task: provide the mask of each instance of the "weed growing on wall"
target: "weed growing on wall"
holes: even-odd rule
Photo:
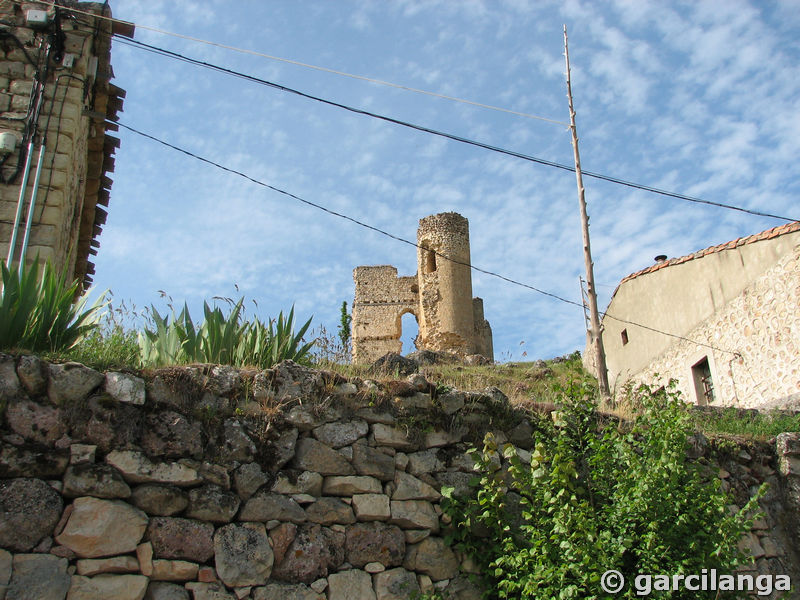
[[[529,464],[522,461],[513,445],[499,445],[490,433],[485,437],[483,450],[471,452],[478,468],[473,498],[455,498],[449,488],[443,489],[443,508],[454,520],[447,539],[481,566],[488,597],[538,599],[636,598],[636,591],[631,584],[638,574],[700,574],[706,568],[729,574],[743,557],[736,545],[748,528],[762,490],[737,515],[728,512],[730,501],[713,472],[687,457],[688,440],[693,431],[688,408],[669,390],[654,393],[646,387],[636,391],[642,410],[631,424],[602,423],[588,388],[573,384],[562,391],[561,409],[554,413],[549,429],[537,434]],[[605,594],[599,582],[603,573],[611,569],[621,572],[629,583],[618,595]],[[683,592],[661,597],[682,598],[722,598],[717,592]]]

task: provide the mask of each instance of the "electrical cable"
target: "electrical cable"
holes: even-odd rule
[[[556,168],[575,173],[575,167],[536,157],[412,123],[322,98],[276,83],[214,64],[184,56],[178,53],[127,38],[117,38],[123,44],[144,49],[160,55],[243,79],[354,113],[374,118],[419,131],[542,165]],[[640,190],[693,203],[708,205],[749,214],[792,222],[800,219],[778,215],[698,198],[652,187],[589,171],[582,170],[582,175]]]
[[[349,216],[338,212],[257,179],[245,173],[223,165],[154,136],[117,121],[113,123],[129,131],[211,166],[242,178],[331,215],[351,222],[357,225],[418,249],[423,249],[419,244],[398,236]],[[584,308],[583,303],[573,301],[558,295],[488,270],[477,267],[467,262],[460,261],[449,257],[433,249],[423,248],[447,261],[464,266],[481,273],[533,291],[537,293],[554,299],[563,303]],[[724,349],[678,335],[663,331],[635,322],[618,318],[608,313],[601,313],[605,317],[702,346],[737,356],[741,356],[739,352]]]
[[[310,64],[224,44],[135,23],[103,15],[99,15],[75,8],[69,8],[72,12],[123,24],[137,28],[194,42],[208,45],[236,52],[255,56],[306,68],[350,78],[443,99],[518,116],[550,123],[565,127],[569,127],[568,123],[540,116],[468,100],[386,81]],[[16,3],[21,4],[23,0],[12,0]]]

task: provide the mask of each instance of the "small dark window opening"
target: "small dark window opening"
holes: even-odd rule
[[[710,366],[707,357],[705,357],[691,368],[694,381],[697,400],[698,404],[703,406],[708,405],[713,403],[715,399],[714,390],[714,386]]]
[[[416,284],[412,284],[410,290],[411,288],[411,292],[415,294],[419,292],[419,286]]]
[[[628,344],[629,341],[627,332],[626,328],[621,331],[621,336],[622,344],[623,346]]]
[[[427,249],[425,251],[425,257],[424,272],[427,274],[435,272],[437,267],[436,262],[436,254],[433,250]]]

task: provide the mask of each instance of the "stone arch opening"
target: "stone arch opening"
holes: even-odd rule
[[[398,326],[400,333],[401,348],[400,353],[404,355],[413,352],[417,349],[416,345],[416,341],[419,334],[419,327],[418,320],[415,313],[411,310],[407,310],[398,315]]]

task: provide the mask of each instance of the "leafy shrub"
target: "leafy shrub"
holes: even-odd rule
[[[266,325],[257,318],[250,321],[242,319],[244,297],[233,306],[229,315],[225,315],[219,307],[210,308],[204,301],[204,321],[199,327],[194,324],[186,304],[177,316],[173,313],[171,319],[162,315],[151,305],[150,316],[155,329],[144,328],[138,338],[143,364],[153,366],[198,362],[267,368],[280,361],[289,359],[302,363],[308,362],[309,352],[314,342],[303,343],[303,338],[311,322],[311,318],[294,333],[294,306],[285,317],[282,311],[276,320],[270,320]]]
[[[35,352],[54,352],[71,348],[96,326],[97,319],[104,304],[104,295],[86,310],[86,296],[75,301],[79,288],[79,281],[67,282],[66,269],[58,274],[49,261],[45,263],[40,275],[38,256],[31,265],[20,269],[14,266],[8,268],[4,261],[0,261],[0,269],[2,273],[2,291],[0,295],[0,349],[17,349]]]
[[[523,463],[513,445],[498,446],[492,434],[487,434],[482,452],[473,449],[473,457],[479,470],[474,498],[454,498],[450,488],[443,489],[443,508],[454,520],[448,539],[479,565],[491,597],[536,599],[637,598],[632,582],[637,574],[694,574],[713,568],[728,574],[742,558],[737,546],[763,490],[735,515],[728,513],[729,501],[713,471],[687,458],[688,439],[692,433],[690,413],[675,393],[642,389],[638,392],[643,411],[628,428],[613,424],[602,426],[596,407],[584,388],[573,386],[565,390],[561,410],[553,414],[550,430],[537,435],[529,464]],[[628,584],[622,592],[612,596],[601,590],[600,576],[611,568],[623,573]],[[695,592],[683,596],[680,592],[668,597],[716,598],[717,592]],[[507,468],[501,468],[501,454],[507,461]]]

